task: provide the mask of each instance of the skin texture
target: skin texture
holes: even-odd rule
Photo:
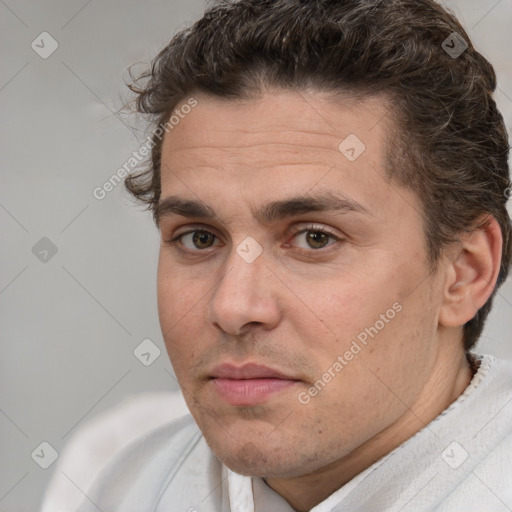
[[[162,237],[158,274],[159,315],[167,350],[188,405],[212,450],[229,468],[242,474],[260,476],[298,511],[308,510],[426,425],[462,393],[472,376],[462,347],[462,326],[486,300],[496,279],[502,243],[496,221],[492,217],[485,228],[466,235],[446,250],[434,273],[429,272],[420,201],[413,192],[388,181],[385,174],[386,135],[396,129],[383,98],[333,99],[317,92],[278,91],[238,102],[197,95],[198,105],[165,137],[162,156],[162,201],[171,196],[202,202],[217,213],[213,219],[189,218],[162,210],[160,225]],[[293,378],[296,382],[255,406],[232,406],[220,397],[210,377],[215,366],[225,362],[238,366],[248,363],[264,364]],[[363,211],[308,212],[268,222],[252,215],[261,205],[298,196],[315,196],[328,190],[362,206]],[[363,330],[374,325],[395,303],[401,308],[355,356],[337,372],[332,366]],[[350,162],[337,147],[351,133],[365,143],[364,153]],[[256,240],[264,251],[250,264],[236,250],[248,236]],[[298,400],[331,368],[331,380],[305,404]],[[200,229],[211,232],[194,245],[193,234],[175,237]],[[335,237],[318,234],[318,229],[330,231]]]

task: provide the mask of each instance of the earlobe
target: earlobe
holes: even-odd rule
[[[502,234],[499,224],[493,216],[486,215],[479,219],[475,229],[461,236],[457,248],[452,254],[452,260],[447,270],[444,292],[444,299],[440,310],[439,323],[447,327],[456,327],[461,326],[471,319],[484,304],[493,292],[498,276],[500,268],[502,251]]]

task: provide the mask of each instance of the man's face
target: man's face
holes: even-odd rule
[[[190,409],[211,448],[228,467],[240,473],[263,476],[290,477],[305,474],[339,460],[413,411],[439,355],[437,320],[442,294],[440,277],[429,275],[420,201],[412,192],[389,182],[385,176],[385,134],[393,126],[382,99],[375,98],[357,102],[330,100],[321,94],[284,92],[236,103],[198,95],[198,105],[165,137],[162,158],[161,230],[162,238],[158,274],[158,297],[160,321],[168,353]],[[213,216],[205,217],[189,203],[177,203],[169,198],[202,203]]]

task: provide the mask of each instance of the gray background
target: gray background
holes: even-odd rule
[[[0,286],[1,358],[0,371],[0,512],[36,511],[53,468],[41,469],[29,455],[44,440],[60,451],[77,426],[131,394],[147,391],[177,389],[159,331],[155,292],[158,235],[147,212],[135,207],[119,185],[101,201],[93,198],[92,189],[102,185],[138,148],[145,133],[132,129],[136,122],[114,114],[128,93],[123,84],[130,64],[149,61],[170,39],[173,33],[199,17],[205,7],[202,0],[152,0],[146,1],[48,0],[44,2],[0,0],[1,72],[0,84],[1,154],[0,221],[1,225]],[[512,115],[512,71],[510,64],[512,0],[460,0],[449,2],[468,29],[475,45],[495,64],[499,78],[498,102],[510,131]],[[510,279],[501,290],[478,350],[512,359],[512,285]],[[162,356],[147,368],[132,355],[136,346],[147,337],[162,349]],[[30,46],[42,31],[48,31],[60,46],[48,59],[42,59]],[[57,253],[43,262],[32,253],[33,246],[45,236],[57,247]]]

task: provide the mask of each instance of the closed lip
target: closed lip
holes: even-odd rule
[[[299,379],[267,366],[253,363],[249,363],[239,366],[229,363],[225,363],[215,367],[212,371],[210,377],[214,378],[238,380],[259,379],[277,379],[297,381]]]

